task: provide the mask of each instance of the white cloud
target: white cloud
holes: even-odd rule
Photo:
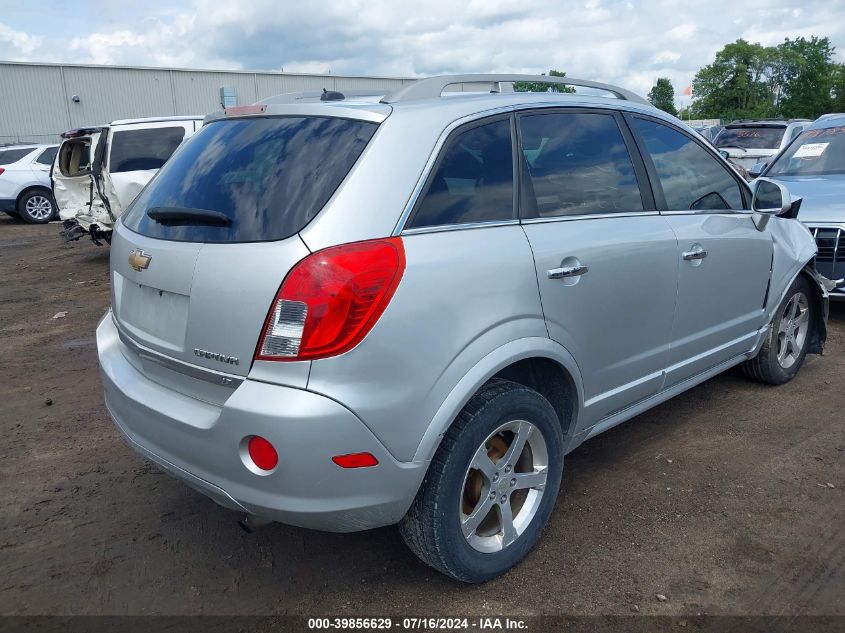
[[[424,4],[389,0],[311,0],[307,2],[188,0],[174,0],[166,6],[152,4],[148,10],[133,4],[134,11],[148,11],[146,18],[116,14],[101,23],[89,20],[90,31],[75,29],[68,35],[58,23],[47,38],[43,19],[25,31],[0,24],[0,58],[99,63],[272,70],[408,76],[452,72],[540,72],[555,68],[574,76],[620,84],[646,94],[657,77],[669,77],[679,94],[691,81],[697,69],[710,62],[722,46],[741,37],[768,45],[801,35],[828,36],[845,50],[845,5],[818,0],[757,0],[752,11],[732,0],[692,3],[670,0],[641,3],[628,0],[430,0]],[[5,10],[14,17],[14,6]]]
[[[25,32],[17,30],[3,23],[0,23],[0,56],[7,58],[11,58],[22,61],[31,61],[33,57],[39,50],[45,37],[31,35]]]

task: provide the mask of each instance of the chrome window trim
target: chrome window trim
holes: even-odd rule
[[[403,230],[401,235],[411,235],[473,229],[515,225],[521,222],[517,219],[510,219],[508,220],[495,220],[487,222],[464,223],[421,227],[412,228]]]
[[[112,320],[118,334],[121,343],[143,360],[149,361],[176,372],[213,384],[233,389],[237,388],[244,381],[244,377],[236,376],[203,368],[175,359],[171,358],[142,346],[133,341],[122,329],[112,314]]]
[[[670,216],[697,215],[742,215],[751,216],[757,212],[745,209],[713,209],[709,210],[681,210],[659,211],[659,215]]]
[[[531,218],[526,218],[521,220],[521,224],[534,224],[551,222],[602,219],[645,216],[657,216],[661,214],[655,210],[648,211],[615,212],[613,213],[600,213],[554,216]]]

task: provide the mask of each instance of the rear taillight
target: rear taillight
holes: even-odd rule
[[[284,280],[270,309],[255,355],[255,360],[288,361],[315,359],[338,355],[355,347],[370,331],[386,308],[402,277],[405,267],[404,247],[401,238],[393,237],[332,247],[312,254],[297,263]]]
[[[2,175],[4,173],[5,169],[1,167],[0,168],[0,175]]]

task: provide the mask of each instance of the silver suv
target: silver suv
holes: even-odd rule
[[[506,571],[531,550],[552,511],[561,482],[564,455],[582,442],[737,364],[763,383],[786,383],[824,343],[828,282],[810,266],[817,248],[784,188],[762,178],[753,191],[723,159],[690,129],[623,89],[569,78],[471,75],[426,78],[388,95],[287,95],[209,116],[203,128],[177,150],[116,225],[112,248],[113,308],[98,325],[97,340],[108,411],[135,450],[217,502],[247,515],[249,525],[270,520],[323,530],[354,531],[397,523],[407,543],[424,562],[463,582],[482,582]],[[560,82],[581,87],[583,93],[513,93],[516,81]],[[455,84],[492,92],[443,94]]]

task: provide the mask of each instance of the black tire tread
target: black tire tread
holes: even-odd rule
[[[432,478],[439,479],[446,467],[448,457],[452,454],[455,445],[465,427],[487,406],[498,397],[505,393],[521,390],[536,393],[523,385],[503,379],[492,379],[474,395],[464,407],[446,433],[432,460],[425,478],[408,512],[399,524],[400,533],[409,548],[424,562],[449,577],[465,582],[472,582],[458,570],[450,567],[444,554],[439,532],[434,528],[434,517],[437,511],[436,495],[431,494],[428,483]]]

